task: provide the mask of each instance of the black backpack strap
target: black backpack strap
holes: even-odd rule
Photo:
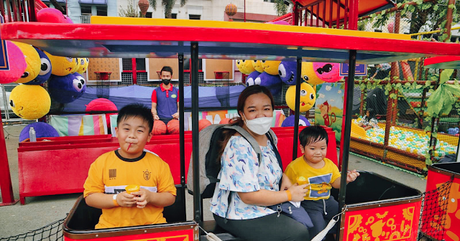
[[[279,167],[280,165],[281,170],[283,170],[282,160],[277,148],[276,142],[275,144],[275,139],[276,137],[273,131],[270,128],[270,131],[266,134],[273,148],[273,150],[278,161]]]

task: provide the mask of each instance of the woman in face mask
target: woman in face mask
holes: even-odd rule
[[[259,144],[263,157],[259,160],[256,153],[247,140],[234,131],[227,130],[223,133],[221,142],[217,143],[221,146],[221,170],[217,177],[221,181],[217,183],[211,202],[211,209],[217,224],[232,234],[245,240],[310,240],[309,233],[307,227],[292,219],[267,207],[287,201],[302,201],[306,193],[305,185],[298,186],[294,185],[287,190],[280,190],[280,183],[283,177],[283,171],[279,165],[275,152],[276,146],[272,145],[267,135],[272,123],[274,104],[273,98],[269,90],[265,87],[257,85],[252,85],[243,90],[239,97],[237,107],[239,117],[231,121],[232,125],[238,125],[244,128]]]

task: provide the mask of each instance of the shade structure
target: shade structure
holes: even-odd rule
[[[350,0],[291,0],[294,4],[298,4],[300,6],[297,8],[306,8],[308,11],[308,8],[314,5],[314,12],[313,14],[321,20],[323,20],[328,23],[329,21],[335,22],[339,17],[339,21],[343,20],[345,16],[345,9],[350,7],[346,5],[352,1]],[[395,6],[395,2],[391,0],[361,0],[358,4],[358,17],[364,16],[393,7]],[[340,8],[340,14],[338,14],[337,8]],[[332,4],[332,12],[330,10]]]

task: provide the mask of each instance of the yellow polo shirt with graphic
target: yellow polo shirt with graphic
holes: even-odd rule
[[[303,155],[290,163],[286,168],[285,173],[288,177],[292,184],[297,183],[297,177],[303,176],[308,182],[309,186],[306,186],[308,190],[305,197],[305,200],[313,200],[328,199],[330,196],[330,190],[334,181],[341,176],[341,174],[338,169],[338,168],[330,159],[324,158],[325,164],[323,168],[317,169],[310,166],[303,158]]]

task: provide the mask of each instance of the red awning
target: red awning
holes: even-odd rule
[[[313,14],[318,15],[317,17],[322,20],[326,22],[333,21],[337,21],[337,6],[340,6],[340,12],[339,19],[343,19],[345,15],[345,3],[351,2],[351,0],[291,0],[291,2],[301,4],[300,8],[306,8],[309,12],[311,6],[314,6]],[[358,7],[358,17],[364,16],[396,6],[393,0],[360,0]],[[331,2],[332,4],[332,10],[330,12]],[[318,11],[317,7],[319,5],[319,11]],[[332,19],[331,17],[331,13],[332,11]],[[326,8],[324,11],[324,6]]]

